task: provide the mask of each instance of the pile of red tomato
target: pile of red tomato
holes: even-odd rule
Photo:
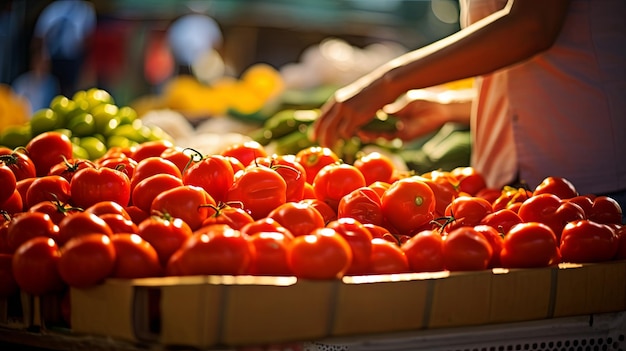
[[[73,159],[71,141],[62,134],[48,131],[32,139],[23,149],[0,149],[0,208],[4,217],[0,229],[0,297],[19,290],[38,295],[58,292],[70,286],[81,288],[98,284],[109,278],[133,278],[194,275],[289,275],[307,279],[335,279],[347,275],[383,274],[413,272],[482,270],[494,267],[532,268],[549,266],[562,262],[598,262],[626,258],[626,238],[619,205],[611,198],[580,195],[568,180],[551,176],[535,189],[516,188],[488,189],[482,176],[470,167],[462,167],[449,172],[435,171],[420,175],[400,173],[385,155],[374,152],[360,156],[353,164],[343,163],[329,148],[307,147],[294,155],[270,155],[256,142],[229,145],[219,154],[203,155],[192,149],[182,149],[166,141],[150,141],[131,148],[112,148],[98,160]]]

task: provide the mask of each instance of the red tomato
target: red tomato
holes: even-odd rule
[[[151,157],[159,156],[167,149],[174,147],[173,143],[171,141],[163,139],[157,140],[144,142],[132,148],[131,151],[130,157],[138,162],[146,158]]]
[[[182,219],[194,230],[200,227],[202,223],[214,210],[208,206],[216,206],[215,200],[203,189],[199,187],[188,185],[183,185],[172,189],[167,190],[156,196],[151,205],[150,213],[160,214]]]
[[[560,251],[563,262],[584,263],[605,262],[614,258],[619,248],[619,240],[613,228],[607,225],[588,220],[579,220],[570,222],[563,228],[560,244]]]
[[[246,166],[242,163],[237,158],[230,156],[225,156],[228,161],[230,162],[233,169],[233,172],[236,173],[245,169]]]
[[[399,246],[387,240],[380,238],[373,238],[371,243],[372,247],[372,251],[370,259],[370,274],[389,274],[406,273],[410,272],[408,260],[404,252],[400,248]]]
[[[129,218],[127,218],[120,214],[108,213],[99,216],[108,226],[111,230],[113,234],[124,233],[137,233],[138,229],[137,225]]]
[[[88,234],[97,233],[109,236],[113,236],[113,231],[103,219],[93,213],[85,212],[79,212],[66,216],[58,225],[58,243],[62,246],[72,238]]]
[[[12,254],[0,253],[0,297],[5,299],[15,294],[19,291],[19,287],[13,275],[12,262],[13,256]]]
[[[131,197],[131,203],[135,206],[146,212],[149,212],[153,201],[155,197],[163,192],[177,187],[183,185],[183,182],[180,178],[170,174],[155,174],[144,179],[137,183],[132,190]]]
[[[127,206],[130,200],[131,191],[129,178],[123,172],[105,167],[99,168],[85,168],[76,172],[70,183],[70,188],[72,203],[78,207],[86,208],[103,201],[113,201],[123,206]]]
[[[248,239],[251,244],[254,248],[255,254],[250,265],[250,273],[254,275],[269,276],[288,276],[293,274],[290,269],[288,263],[288,257],[289,243],[293,237],[289,237],[282,233],[275,231],[269,232],[258,232],[251,235]]]
[[[324,223],[328,223],[336,219],[337,219],[337,214],[335,210],[326,203],[318,199],[314,198],[307,198],[300,201],[301,202],[310,205],[317,210],[318,210],[324,219]]]
[[[383,236],[387,234],[391,234],[389,230],[385,227],[368,223],[363,223],[364,227],[365,227],[369,230],[373,237],[374,238],[383,238]]]
[[[616,235],[618,239],[618,250],[615,257],[616,260],[622,260],[626,259],[626,226],[622,225],[615,225],[614,228]]]
[[[85,168],[90,167],[95,168],[96,164],[90,160],[80,159],[72,159],[68,160],[65,160],[52,166],[49,171],[48,175],[57,175],[62,177],[70,181],[75,173],[79,170]]]
[[[401,179],[393,183],[385,193],[381,199],[381,207],[386,220],[402,234],[408,234],[427,224],[434,218],[435,204],[434,194],[430,187],[424,182],[416,178],[410,177]]]
[[[360,170],[364,177],[367,186],[377,181],[381,182],[390,183],[393,181],[394,174],[396,170],[392,160],[387,156],[378,152],[372,152],[361,155],[354,161],[353,165]]]
[[[11,254],[15,251],[9,248],[7,234],[8,236],[8,227],[10,220],[11,219],[7,219],[0,223],[0,254]]]
[[[614,199],[610,197],[606,196],[598,196],[594,198],[592,207],[590,212],[588,215],[588,219],[599,223],[606,224],[622,224],[622,210],[620,204]]]
[[[175,164],[179,169],[182,175],[184,173],[186,168],[190,165],[193,157],[192,153],[183,148],[174,146],[166,149],[160,154],[160,157],[169,161]]]
[[[445,216],[452,220],[444,228],[444,230],[449,232],[457,228],[465,226],[472,227],[479,224],[484,217],[492,213],[493,211],[492,205],[487,200],[477,197],[465,196],[461,196],[454,199],[448,206],[445,211]]]
[[[308,183],[305,183],[303,195],[303,200],[306,199],[316,199],[315,197],[315,193],[313,185],[307,182]]]
[[[536,222],[527,222],[514,225],[504,237],[502,250],[500,255],[502,266],[506,268],[524,268],[545,267],[559,263],[560,257],[557,238],[553,230],[548,226],[542,223]]]
[[[373,237],[369,230],[362,223],[357,220],[352,218],[344,217],[345,218],[340,218],[327,224],[327,227],[333,229],[343,237],[344,237],[350,246],[353,259],[345,275],[360,275],[367,274],[370,270],[370,259],[372,252],[372,246],[371,242]]]
[[[479,192],[487,187],[485,177],[473,167],[462,166],[464,167],[458,167],[452,170],[451,173],[458,181],[458,186],[460,191],[467,193],[475,197]]]
[[[58,246],[52,238],[44,237],[33,237],[27,241],[16,250],[12,259],[12,263],[13,275],[18,285],[23,292],[34,295],[43,295],[62,291],[65,286],[59,274],[57,267],[58,262],[61,255]]]
[[[177,251],[192,234],[192,229],[182,219],[178,218],[152,216],[139,223],[137,234],[150,243],[157,253],[162,267],[165,267],[172,254]]]
[[[234,229],[239,230],[245,225],[254,221],[254,220],[250,214],[241,208],[236,207],[232,206],[223,203],[218,206],[214,208],[215,212],[203,221],[202,226],[213,224],[225,224],[229,226]]]
[[[479,224],[487,225],[496,229],[501,235],[505,235],[510,229],[514,225],[522,222],[522,220],[518,214],[514,211],[506,208],[491,213],[482,218]]]
[[[332,279],[341,278],[349,268],[353,258],[352,251],[348,242],[335,230],[331,228],[318,228],[308,235],[296,236],[291,243],[288,252],[288,261],[290,269],[298,278],[307,279]]]
[[[197,162],[191,164],[185,171],[182,177],[183,183],[187,185],[192,185],[201,187],[207,191],[218,203],[225,201],[228,190],[232,185],[234,180],[234,172],[231,164],[225,156],[219,155],[210,155]]]
[[[407,258],[411,271],[416,272],[430,272],[441,271],[445,269],[443,251],[443,236],[436,230],[423,230],[414,235],[401,245],[401,249]]]
[[[264,157],[268,156],[268,154],[264,147],[259,143],[255,141],[248,141],[241,143],[237,143],[230,145],[224,149],[220,155],[232,157],[238,160],[245,166],[251,165],[256,158],[260,157]]]
[[[492,258],[493,250],[491,245],[484,236],[472,227],[464,226],[452,230],[444,237],[443,246],[444,265],[447,270],[452,271],[468,271],[483,270],[487,268]]]
[[[20,246],[30,239],[37,237],[51,238],[55,240],[59,237],[59,227],[51,221],[52,220],[48,214],[37,212],[26,212],[12,218],[7,227],[7,244],[10,252],[15,252],[18,248]]]
[[[29,208],[38,203],[44,201],[56,201],[62,203],[66,203],[70,200],[71,194],[71,184],[63,177],[55,175],[47,175],[34,179],[26,191],[25,197],[23,199],[25,208]]]
[[[24,206],[22,198],[20,191],[16,188],[13,193],[8,199],[3,202],[0,202],[0,211],[4,211],[8,214],[13,214],[24,211]]]
[[[368,187],[361,187],[349,193],[341,198],[338,206],[337,215],[339,218],[346,217],[350,217],[355,219],[362,223],[369,223],[377,225],[382,225],[384,221],[384,216],[382,210],[380,197],[376,191]]]
[[[493,206],[494,202],[500,197],[502,193],[502,189],[492,188],[485,188],[481,190],[474,196],[483,198],[490,202]],[[494,206],[494,210],[496,210],[495,208]]]
[[[111,237],[111,242],[115,248],[116,256],[114,268],[110,276],[116,278],[131,279],[153,277],[157,277],[162,275],[162,269],[157,251],[146,241],[140,236],[136,234],[127,233],[123,234],[117,234]]]
[[[306,175],[307,183],[313,184],[315,177],[320,170],[325,166],[339,161],[339,156],[329,148],[317,146],[312,146],[307,148],[303,149],[296,153],[296,161],[304,167]]]
[[[177,271],[182,275],[240,275],[248,272],[254,256],[254,248],[247,238],[242,235],[240,231],[233,229],[226,225],[217,224],[203,227],[200,231],[196,231],[171,258],[167,265],[176,264],[177,268],[173,271]],[[171,267],[167,271],[172,271]]]
[[[109,236],[101,234],[94,233],[75,237],[69,240],[61,249],[61,256],[58,263],[58,270],[61,277],[65,283],[72,287],[85,288],[93,286],[102,282],[112,274],[114,268],[116,257],[116,252]]]
[[[551,194],[555,195],[561,199],[569,199],[579,195],[574,185],[568,180],[566,178],[550,176],[546,178],[538,185],[536,187],[533,192],[533,195],[546,194]]]
[[[16,186],[17,181],[15,175],[11,169],[7,165],[0,161],[0,181],[2,185],[0,188],[0,202],[3,202],[9,199],[13,194],[17,187]]]
[[[314,179],[313,184],[316,198],[328,203],[333,209],[337,210],[341,198],[355,190],[366,186],[363,174],[355,167],[351,165],[343,163],[334,163],[323,167],[317,174]]]
[[[572,202],[566,200],[562,200],[554,194],[544,193],[543,194],[535,195],[523,202],[518,212],[521,219],[525,222],[540,222],[549,226],[557,237],[557,243],[560,242],[561,233],[565,225],[569,222],[585,218],[584,210],[579,206]]]
[[[64,134],[52,131],[42,133],[36,136],[29,141],[25,147],[27,154],[31,159],[35,165],[37,177],[47,175],[52,166],[66,159],[72,158],[73,154],[73,149],[71,140]]]
[[[138,224],[150,216],[150,212],[142,210],[140,208],[131,205],[125,208],[131,219],[135,224]]]
[[[293,239],[293,234],[289,230],[282,226],[275,220],[272,218],[267,217],[263,217],[263,218],[256,220],[241,227],[240,232],[245,236],[251,236],[257,233],[262,232],[278,232],[284,235],[289,239]]]
[[[132,219],[125,207],[116,202],[112,201],[102,201],[92,205],[84,210],[84,212],[88,212],[100,216],[106,214],[117,214],[122,216],[127,219]]]
[[[17,181],[27,178],[31,178],[36,177],[36,171],[35,166],[33,162],[30,157],[26,153],[24,148],[20,148],[13,150],[6,147],[0,147],[0,161],[10,168],[14,174]]]
[[[488,268],[493,268],[501,266],[500,254],[503,246],[503,242],[504,234],[490,225],[481,225],[474,226],[473,229],[482,234],[489,243],[492,249],[492,254],[491,259],[488,265]]]
[[[104,167],[108,168],[115,169],[127,175],[128,178],[131,179],[133,178],[135,170],[138,164],[137,161],[126,156],[122,156],[124,157],[113,158],[101,160],[97,163],[100,167]]]
[[[54,224],[58,224],[63,219],[71,213],[76,212],[76,209],[66,204],[61,203],[57,201],[43,201],[31,206],[28,210],[28,212],[39,212],[48,214]]]
[[[32,178],[26,178],[16,182],[16,189],[20,194],[20,196],[22,199],[24,207],[24,210],[27,210],[28,208],[25,203],[26,202],[26,198],[27,192],[30,187],[35,180],[39,178],[36,177]]]
[[[170,174],[182,180],[182,174],[175,164],[158,156],[146,158],[138,162],[134,172],[133,176],[130,180],[130,190],[132,191],[139,182],[151,176],[158,174]]]
[[[240,202],[245,210],[250,213],[255,220],[266,216],[275,208],[286,202],[286,182],[274,169],[264,166],[253,166],[247,167],[244,171],[236,173],[233,184],[228,191],[226,198],[227,202]]]
[[[316,229],[325,227],[324,219],[320,212],[310,205],[302,202],[285,202],[274,209],[266,216],[273,219],[288,230],[295,236],[307,235],[311,233]]]
[[[255,159],[256,164],[266,166],[274,169],[285,180],[287,188],[286,191],[286,202],[296,202],[303,199],[304,195],[306,180],[306,172],[304,168],[300,163],[296,161],[295,155],[274,155]]]
[[[424,177],[414,176],[417,179],[424,182],[430,187],[433,192],[435,199],[435,217],[442,217],[445,215],[445,211],[447,207],[459,194],[457,190],[449,184],[446,180],[447,184],[442,180],[438,181]]]
[[[376,181],[368,185],[368,187],[374,190],[379,196],[379,197],[383,197],[382,196],[386,190],[388,190],[391,185],[391,183],[384,182],[378,181]]]
[[[515,211],[514,206],[518,204],[522,203],[532,196],[532,191],[522,188],[505,187],[501,192],[499,196],[492,202],[492,206],[495,212],[496,211],[507,208]]]

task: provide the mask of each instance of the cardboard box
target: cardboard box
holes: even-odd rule
[[[190,346],[195,347],[232,346],[301,340],[310,341],[330,337],[355,337],[359,335],[525,321],[626,310],[626,260],[599,264],[570,265],[533,269],[498,269],[475,272],[446,272],[350,277],[334,281],[318,281],[298,280],[293,277],[212,276],[194,277],[176,277],[130,280],[110,280],[99,286],[85,290],[72,289],[72,328],[75,333],[100,335],[134,341],[151,342],[169,346]]]

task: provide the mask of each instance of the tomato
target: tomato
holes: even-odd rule
[[[488,268],[493,268],[501,266],[500,254],[503,246],[503,242],[504,234],[495,228],[489,225],[484,225],[481,224],[473,227],[473,229],[482,234],[489,243],[492,249],[492,254],[490,262],[489,260]]]
[[[441,271],[445,269],[443,251],[443,236],[436,230],[424,230],[419,232],[410,238],[404,243],[400,247],[407,258],[410,269],[414,272],[430,272]]]
[[[290,245],[288,253],[288,261],[290,269],[298,278],[307,279],[335,279],[340,278],[346,273],[349,268],[353,258],[351,247],[347,241],[334,229],[325,227],[316,229],[309,234],[294,237]]]
[[[227,156],[232,157],[238,160],[245,166],[252,164],[255,159],[259,157],[264,157],[268,156],[268,154],[264,147],[259,143],[255,141],[247,141],[245,142],[232,144],[226,147],[220,154],[223,156]]]
[[[513,207],[514,205],[522,203],[532,196],[532,192],[524,188],[515,188],[506,186],[508,187],[504,187],[499,196],[492,202],[492,206],[495,212],[496,211],[507,208],[516,211]]]
[[[453,187],[449,185],[451,183],[446,184],[441,181],[436,181],[432,179],[427,178],[418,176],[414,176],[414,178],[424,182],[430,187],[433,192],[435,199],[435,213],[436,217],[443,217],[448,206],[459,194],[457,190]]]
[[[146,158],[159,156],[167,149],[175,147],[172,142],[168,140],[162,139],[157,140],[144,142],[134,147],[131,151],[130,157],[138,162]]]
[[[356,218],[360,223],[369,223],[379,225],[383,225],[384,217],[382,211],[380,197],[376,191],[368,187],[361,187],[342,197],[338,206],[337,215],[339,218],[346,217]]]
[[[387,234],[391,234],[389,230],[386,227],[372,224],[370,223],[363,223],[363,226],[367,228],[370,232],[371,233],[373,238],[383,238],[383,236]]]
[[[254,221],[254,220],[250,214],[241,208],[233,206],[223,203],[222,203],[214,208],[215,212],[203,221],[202,226],[213,224],[225,224],[229,226],[234,229],[239,230],[245,225]]]
[[[485,177],[478,171],[474,167],[462,166],[454,169],[450,172],[458,181],[458,187],[461,192],[467,193],[475,197],[479,192],[487,187]]]
[[[165,149],[159,156],[175,164],[179,169],[182,175],[184,173],[186,168],[191,164],[193,156],[191,152],[187,151],[190,149],[186,149],[179,147],[176,146]]]
[[[353,162],[354,166],[361,171],[365,179],[367,186],[378,181],[380,182],[391,183],[396,169],[392,160],[387,156],[379,152],[369,152],[369,153],[361,155]]]
[[[102,234],[108,236],[112,236],[113,232],[107,223],[101,217],[89,212],[79,212],[66,216],[58,225],[58,243],[62,246],[72,238],[75,237],[93,233]]]
[[[10,218],[5,218],[0,224],[0,254],[11,254],[15,251],[9,248],[8,241],[8,227],[10,222]]]
[[[371,243],[372,251],[370,258],[370,274],[389,274],[406,273],[410,272],[410,267],[406,255],[399,246],[387,240],[380,238],[373,238]]]
[[[296,237],[312,233],[315,229],[322,228],[326,225],[323,217],[319,211],[309,204],[301,202],[287,202],[280,205],[268,213],[267,217],[271,218],[290,231]]]
[[[328,203],[333,209],[337,210],[341,198],[355,190],[366,186],[363,174],[354,166],[344,163],[335,163],[322,167],[314,178],[313,185],[316,198]]]
[[[493,206],[494,202],[501,196],[503,190],[502,189],[492,188],[487,187],[479,191],[479,192],[474,196],[483,198],[490,202]],[[494,210],[496,210],[495,206],[494,205]]]
[[[129,178],[123,172],[105,167],[100,168],[85,168],[77,171],[70,182],[70,188],[72,203],[77,206],[84,208],[90,207],[96,203],[104,201],[113,201],[123,206],[129,205],[131,193]]]
[[[131,193],[131,203],[144,211],[149,212],[153,201],[156,196],[163,192],[177,187],[183,185],[183,182],[180,178],[170,174],[155,174],[142,180],[136,184]]]
[[[139,208],[135,206],[131,205],[126,207],[126,211],[130,217],[131,220],[136,224],[138,224],[150,216],[150,212],[142,210]]]
[[[275,208],[286,202],[286,182],[274,169],[264,166],[257,166],[253,165],[248,167],[243,171],[236,174],[232,185],[228,191],[226,198],[226,202],[240,202],[245,210],[250,213],[255,220],[266,216]]]
[[[155,214],[167,215],[175,218],[179,218],[184,221],[194,230],[200,227],[202,223],[214,210],[207,206],[216,206],[215,200],[202,188],[189,185],[182,185],[163,192],[155,197],[151,205],[150,213]]]
[[[183,183],[187,185],[192,185],[201,187],[207,191],[218,203],[225,201],[228,190],[232,185],[234,181],[234,172],[231,163],[223,155],[210,155],[197,162],[191,164],[185,171],[182,177]]]
[[[222,224],[217,224],[204,227],[194,233],[170,259],[167,266],[176,264],[177,268],[173,271],[178,271],[182,275],[240,275],[248,272],[254,256],[254,248],[248,240],[239,231]],[[169,267],[168,271],[173,270]]]
[[[70,206],[66,204],[61,203],[57,201],[43,201],[31,206],[28,210],[28,212],[39,212],[48,214],[54,224],[58,224],[63,219],[71,213],[78,211],[77,209]]]
[[[114,269],[110,276],[116,278],[131,279],[153,277],[157,277],[162,275],[162,268],[157,251],[145,240],[140,235],[129,233],[117,234],[111,237],[111,242],[115,249],[116,255]]]
[[[548,226],[542,223],[536,222],[525,222],[513,226],[504,237],[502,249],[500,255],[502,266],[506,268],[526,268],[545,267],[559,263],[560,257],[557,238],[553,230]]]
[[[0,211],[4,211],[9,214],[14,214],[20,212],[24,210],[24,206],[22,198],[20,191],[16,188],[13,193],[8,199],[3,202],[0,202]]]
[[[570,181],[565,178],[559,177],[551,176],[546,178],[538,185],[537,185],[533,191],[533,195],[546,194],[551,194],[555,195],[561,199],[569,199],[579,195],[575,187]]]
[[[315,177],[320,170],[325,166],[339,161],[339,156],[330,149],[331,148],[316,146],[312,146],[307,148],[303,149],[296,153],[296,161],[300,163],[304,167],[306,175],[307,183],[313,184]]]
[[[457,228],[465,226],[469,226],[471,227],[479,224],[484,217],[492,213],[493,211],[492,205],[487,200],[477,197],[465,196],[461,196],[454,199],[447,207],[445,211],[445,216],[452,220],[444,228],[444,230],[449,232]]]
[[[315,196],[315,192],[312,184],[306,182],[304,188],[303,196],[303,200],[306,199],[316,199]]]
[[[315,198],[307,198],[300,201],[299,202],[307,204],[311,206],[317,210],[321,214],[324,219],[324,223],[328,223],[333,220],[337,219],[337,215],[336,211],[325,202]]]
[[[560,251],[563,262],[584,263],[605,262],[614,258],[619,248],[619,239],[615,233],[614,229],[605,224],[598,223],[590,220],[579,220],[570,222],[563,228],[560,244]]]
[[[381,207],[386,220],[402,234],[408,234],[427,224],[434,218],[435,204],[434,194],[430,187],[424,182],[416,178],[409,177],[401,179],[393,183],[381,198]]]
[[[148,177],[158,174],[170,174],[182,180],[182,174],[175,164],[158,156],[146,158],[138,162],[133,174],[133,176],[130,180],[130,190],[132,191],[137,184]]]
[[[618,249],[615,258],[617,260],[622,260],[626,259],[626,226],[622,225],[615,225],[614,228],[616,235],[618,239]]]
[[[352,253],[352,261],[345,275],[360,275],[367,274],[370,269],[370,259],[372,251],[371,244],[373,237],[369,230],[362,223],[357,220],[352,218],[345,217],[343,218],[339,218],[327,224],[327,227],[333,229],[343,237],[344,237],[350,246]]]
[[[491,245],[483,235],[470,226],[456,227],[444,237],[443,246],[444,265],[447,270],[452,271],[468,271],[483,270],[487,268],[492,257],[493,251]]]
[[[7,244],[10,252],[15,252],[18,248],[21,245],[32,238],[41,237],[51,238],[55,240],[59,237],[59,227],[53,223],[49,215],[41,212],[26,212],[12,218],[7,227]]]
[[[109,236],[97,233],[93,233],[71,238],[61,249],[61,254],[58,264],[58,270],[61,277],[65,283],[72,287],[85,288],[93,286],[102,282],[112,274],[114,268],[117,254]]]
[[[584,209],[574,203],[562,200],[554,194],[542,193],[544,194],[535,195],[523,202],[518,212],[521,219],[525,222],[540,222],[549,226],[557,237],[557,243],[560,242],[561,232],[567,223],[576,220],[585,219]]]
[[[48,175],[36,178],[30,184],[23,200],[25,208],[29,208],[38,203],[44,201],[57,201],[61,203],[65,203],[69,201],[71,196],[71,184],[63,177],[55,175]]]
[[[236,173],[245,169],[246,166],[240,161],[236,158],[231,156],[225,156],[228,161],[230,162],[233,169],[233,172]]]
[[[286,202],[296,202],[301,200],[304,198],[304,194],[306,181],[306,172],[304,168],[300,163],[296,161],[295,155],[273,155],[266,157],[258,158],[255,160],[255,164],[267,166],[274,169],[285,180],[287,188],[286,191]]]
[[[276,231],[266,232],[261,231],[251,235],[248,240],[254,248],[255,254],[250,265],[250,274],[265,276],[288,276],[293,274],[289,268],[288,257],[289,243],[293,237],[289,237],[282,233]]]
[[[61,176],[69,181],[71,180],[73,176],[78,170],[89,167],[95,168],[96,164],[90,160],[82,159],[72,159],[68,160],[65,160],[52,166],[49,171],[48,175],[56,175]]]
[[[137,225],[129,218],[127,218],[120,214],[109,213],[98,216],[105,221],[108,226],[111,230],[113,234],[124,233],[137,233],[138,229]]]
[[[131,219],[131,217],[125,207],[116,202],[112,201],[102,201],[92,205],[84,210],[84,212],[88,212],[100,216],[107,214],[115,214],[120,215],[124,218]]]
[[[374,182],[368,185],[368,187],[374,190],[379,196],[379,197],[383,197],[382,196],[386,190],[388,190],[392,183],[377,181]]]
[[[241,227],[240,232],[245,236],[250,236],[260,232],[278,232],[284,235],[289,239],[293,239],[293,234],[289,230],[282,226],[275,220],[271,218],[267,217],[263,217],[263,218],[256,220]]]
[[[523,222],[519,215],[514,211],[510,209],[505,208],[500,210],[490,213],[481,219],[480,224],[490,226],[496,229],[501,235],[505,235],[510,229],[514,225]]]
[[[73,149],[71,140],[64,134],[56,132],[44,132],[31,139],[26,145],[27,155],[30,157],[34,164],[36,169],[36,176],[42,176],[47,175],[52,166],[66,159],[72,158],[73,154]]]
[[[34,237],[21,244],[13,255],[12,262],[13,275],[18,285],[23,292],[34,295],[42,295],[62,291],[65,286],[58,272],[57,265],[61,255],[58,247],[53,238],[43,237]]]
[[[17,181],[28,178],[36,177],[36,171],[35,166],[33,162],[26,152],[24,148],[19,148],[12,150],[6,147],[0,147],[0,161],[4,163],[14,174]]]
[[[19,287],[13,275],[13,271],[12,264],[13,254],[0,253],[0,298],[6,298],[11,296],[15,294],[19,291]]]
[[[144,240],[150,243],[157,253],[162,267],[165,267],[172,254],[177,251],[192,234],[192,230],[189,225],[179,218],[151,216],[139,223],[137,234],[141,236]]]
[[[594,198],[592,207],[590,212],[588,215],[588,219],[599,223],[606,224],[622,224],[622,210],[620,204],[614,199],[610,197],[606,196],[598,196]]]
[[[125,174],[129,179],[133,178],[135,170],[138,164],[138,162],[133,159],[126,156],[121,157],[105,159],[98,162],[99,167],[104,167],[108,168],[115,169]]]

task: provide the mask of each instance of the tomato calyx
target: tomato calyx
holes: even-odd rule
[[[184,167],[181,173],[185,173],[190,166],[195,163],[198,162],[202,161],[204,159],[204,155],[199,151],[195,149],[189,147],[185,147],[182,152],[186,154],[189,152],[190,159]]]

